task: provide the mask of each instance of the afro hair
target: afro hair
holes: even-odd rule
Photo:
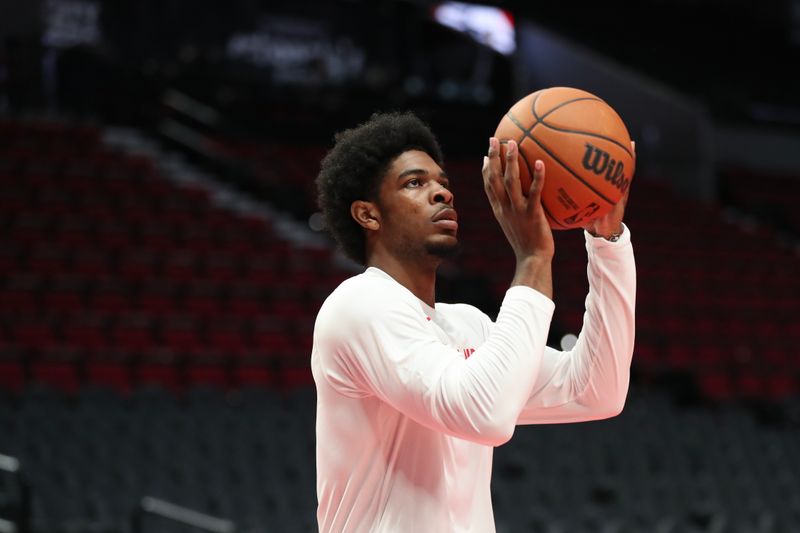
[[[320,172],[316,179],[318,204],[324,217],[326,228],[338,243],[344,254],[362,265],[366,264],[366,241],[364,230],[351,216],[351,204],[357,200],[374,201],[380,184],[392,161],[403,152],[414,149],[425,152],[441,166],[443,159],[439,144],[429,127],[411,112],[374,113],[370,119],[354,128],[343,131],[335,136],[335,144],[322,160]]]

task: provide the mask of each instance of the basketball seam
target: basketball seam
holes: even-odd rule
[[[576,130],[562,129],[547,123],[544,119],[558,109],[574,102],[587,100],[592,101],[597,101],[605,103],[602,99],[594,97],[583,97],[577,98],[563,102],[555,107],[546,112],[543,116],[539,117],[536,112],[535,105],[541,95],[537,95],[534,99],[532,105],[531,110],[536,122],[526,131],[530,132],[540,123],[549,128],[558,131],[569,133],[581,134],[606,140],[620,147],[633,159],[630,147],[626,147],[614,139],[595,133]]]
[[[549,124],[543,120],[542,120],[536,124],[541,124],[546,127],[555,131],[577,134],[598,138],[605,140],[621,148],[632,158],[634,157],[630,151],[630,147],[626,148],[623,144],[609,137],[599,134],[590,132],[560,128]]]
[[[543,115],[540,117],[536,112],[535,107],[536,103],[541,95],[536,95],[531,106],[531,111],[536,121],[528,128],[521,124],[512,114],[510,110],[507,114],[508,118],[523,131],[523,136],[520,141],[528,134],[540,123],[544,124],[549,127],[552,127],[543,121],[550,114],[564,106],[574,102],[587,100],[592,101],[598,101],[604,103],[601,99],[594,97],[581,97],[566,101],[561,103],[549,110]]]
[[[561,103],[549,110],[540,118],[537,114],[535,108],[536,103],[541,95],[537,95],[532,104],[531,110],[533,115],[537,122],[530,128],[533,129],[538,122],[543,122],[546,117],[562,107],[574,102],[587,100],[594,101],[598,101],[604,103],[601,99],[594,97],[581,97],[570,100],[565,101]]]
[[[522,132],[522,137],[516,142],[520,143],[527,137],[528,132],[524,125],[523,125],[512,115],[510,111],[505,115],[518,127],[519,127]]]

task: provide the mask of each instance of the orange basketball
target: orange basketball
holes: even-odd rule
[[[573,88],[555,87],[537,91],[516,102],[501,120],[494,135],[502,142],[512,139],[518,143],[520,174],[523,192],[529,190],[535,161],[540,158],[545,164],[545,184],[542,194],[542,204],[552,229],[566,229],[583,227],[593,220],[609,212],[629,187],[634,171],[635,162],[628,131],[620,116],[604,101],[591,93]]]

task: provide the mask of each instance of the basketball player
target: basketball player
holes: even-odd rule
[[[590,287],[582,331],[574,349],[566,353],[544,346],[553,313],[551,267],[555,244],[539,199],[546,172],[542,161],[535,162],[535,175],[528,196],[523,195],[518,177],[517,146],[510,140],[503,173],[498,140],[492,137],[482,171],[486,194],[516,258],[516,270],[495,322],[470,305],[435,303],[435,276],[439,263],[458,249],[458,219],[439,147],[431,131],[412,114],[375,114],[368,122],[338,135],[334,148],[324,158],[317,181],[320,204],[328,227],[346,254],[367,267],[364,272],[343,282],[324,302],[316,320],[311,362],[318,395],[316,420],[318,521],[321,532],[490,532],[495,530],[490,493],[493,448],[509,440],[518,424],[573,422],[613,417],[624,408],[634,339],[635,267],[628,229],[622,223],[624,201],[585,233]]]

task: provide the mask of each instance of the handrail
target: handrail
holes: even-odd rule
[[[216,517],[151,496],[144,496],[134,512],[133,523],[133,532],[138,533],[144,533],[144,515],[150,514],[213,533],[235,533],[236,529],[235,523],[229,520]]]

